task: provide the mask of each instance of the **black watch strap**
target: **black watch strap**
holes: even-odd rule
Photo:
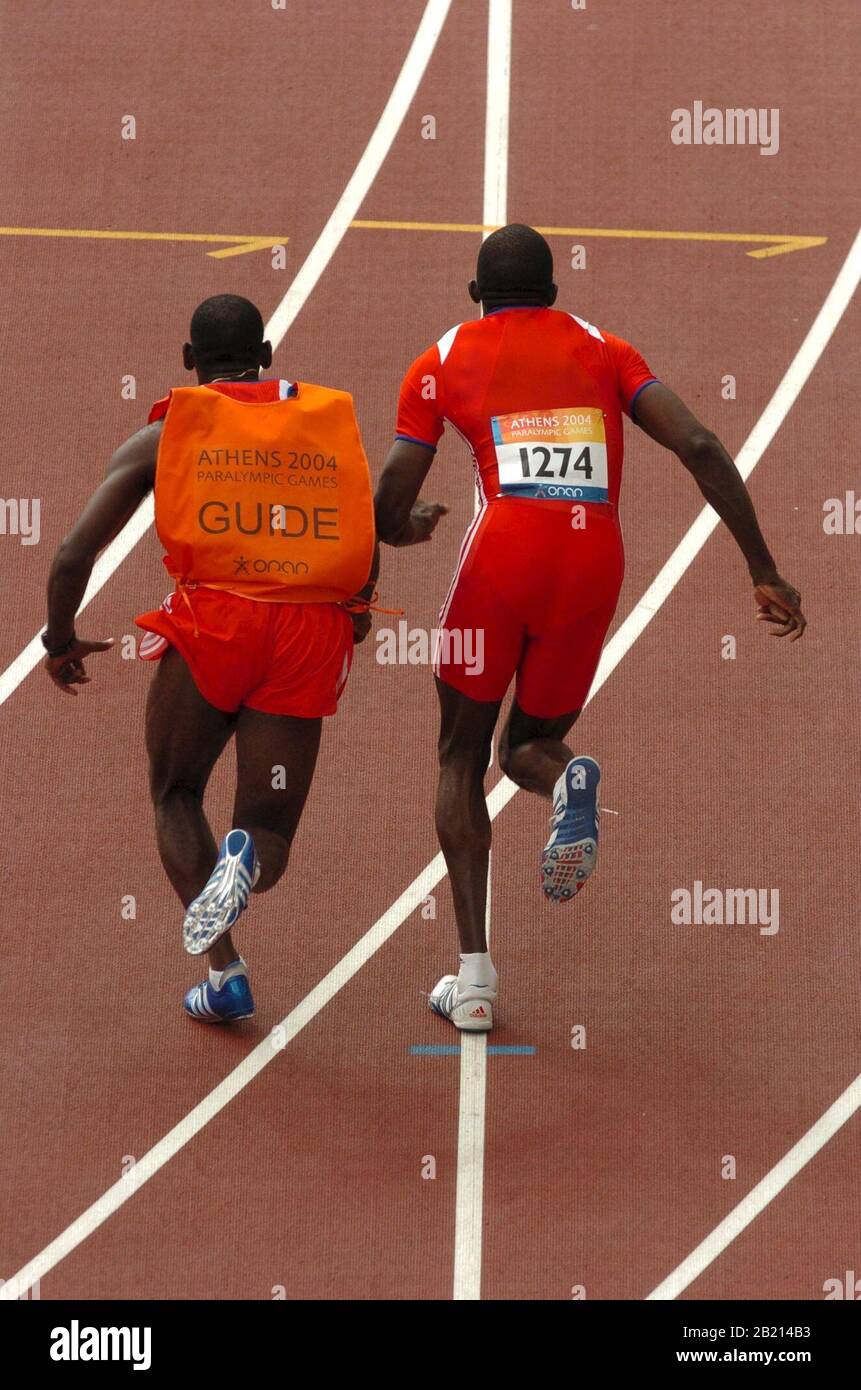
[[[76,636],[74,632],[67,642],[57,647],[52,648],[46,640],[46,634],[42,632],[41,639],[49,658],[55,658],[67,654],[75,644],[76,640]]]

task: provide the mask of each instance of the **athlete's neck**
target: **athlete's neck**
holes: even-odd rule
[[[511,300],[504,297],[497,298],[490,296],[482,302],[484,316],[505,310],[514,309],[539,309],[549,307],[545,300],[537,298],[527,298]]]
[[[205,371],[198,371],[198,384],[203,385],[218,382],[239,382],[246,381],[255,382],[259,380],[259,368],[250,368],[243,370],[238,369],[232,372],[223,371],[216,375]]]

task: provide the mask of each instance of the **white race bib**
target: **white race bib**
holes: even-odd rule
[[[603,410],[593,407],[572,407],[516,413],[491,419],[501,490],[504,494],[535,499],[608,502],[608,472]]]

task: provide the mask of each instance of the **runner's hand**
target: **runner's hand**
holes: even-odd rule
[[[409,520],[399,532],[390,538],[388,543],[396,547],[406,546],[429,541],[441,517],[449,512],[448,505],[440,503],[430,503],[419,498],[412,507]]]
[[[793,586],[778,576],[772,583],[755,585],[754,596],[758,606],[757,619],[774,625],[777,630],[773,630],[771,635],[781,637],[789,634],[792,642],[803,636],[806,625],[806,620],[801,611],[801,596]]]
[[[78,691],[72,688],[74,685],[90,683],[91,678],[86,675],[83,659],[93,653],[106,651],[113,646],[113,639],[102,641],[89,641],[77,639],[69,651],[58,657],[47,657],[44,663],[44,668],[54,683],[66,693],[77,697]]]
[[[429,503],[420,498],[416,502],[411,510],[410,519],[413,535],[411,544],[420,543],[430,540],[433,532],[442,517],[448,513],[449,508],[444,503]]]

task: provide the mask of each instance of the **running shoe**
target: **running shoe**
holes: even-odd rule
[[[568,765],[554,798],[554,810],[550,820],[552,833],[541,854],[541,883],[544,894],[552,903],[571,900],[579,892],[594,869],[597,861],[599,812],[597,802],[597,791],[600,778],[600,767],[592,757],[581,756],[573,759]]]
[[[183,1005],[187,1013],[196,1021],[211,1023],[232,1022],[251,1017],[255,1014],[254,1000],[246,974],[236,974],[226,981],[221,989],[216,990],[208,980],[194,986],[186,994]]]
[[[457,976],[447,975],[440,980],[428,996],[428,1005],[433,1012],[450,1021],[461,1031],[489,1031],[493,1025],[493,1006],[497,997],[497,989],[472,985],[463,990],[459,989]]]
[[[223,840],[216,864],[210,877],[203,889],[187,910],[183,930],[184,946],[189,954],[198,955],[205,953],[233,926],[248,903],[252,888],[259,878],[260,868],[251,836],[246,831],[234,829]]]

